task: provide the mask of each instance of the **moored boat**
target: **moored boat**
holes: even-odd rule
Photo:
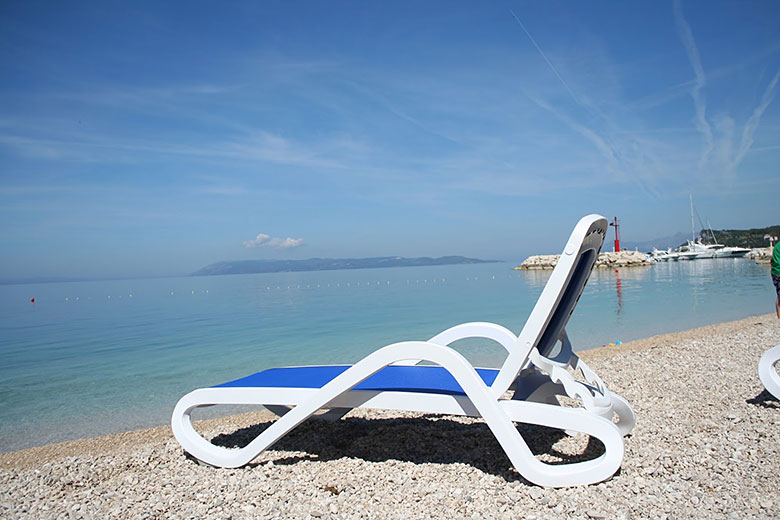
[[[671,247],[666,251],[662,251],[654,248],[651,254],[652,258],[657,262],[661,262],[676,261],[679,259],[679,253],[671,250]]]
[[[743,257],[752,250],[740,247],[726,246],[722,244],[715,243],[711,244],[705,244],[700,239],[694,242],[688,241],[687,247],[691,250],[699,253],[698,258],[726,258]]]

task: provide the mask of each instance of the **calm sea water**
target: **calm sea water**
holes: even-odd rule
[[[194,388],[222,383],[272,366],[354,362],[379,347],[402,340],[426,339],[446,328],[465,321],[491,321],[519,333],[550,272],[516,272],[509,263],[427,267],[63,283],[0,286],[0,451],[168,423],[175,401]],[[595,271],[567,329],[577,350],[772,312],[774,294],[767,268],[745,259],[717,259],[661,264],[645,268]],[[456,347],[477,365],[494,366],[502,361],[502,348],[474,341],[456,343]]]

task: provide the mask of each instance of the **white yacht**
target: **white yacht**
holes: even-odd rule
[[[695,251],[686,250],[682,250],[677,253],[678,255],[678,260],[694,260],[700,258],[700,253],[699,253]]]
[[[752,250],[747,248],[727,246],[715,243],[717,244],[704,244],[703,246],[709,249],[713,253],[715,258],[726,258],[743,257]]]
[[[689,240],[686,245],[681,247],[680,251],[695,253],[695,257],[691,255],[690,259],[709,258],[726,258],[743,257],[748,254],[751,250],[746,248],[727,246],[717,243],[714,233],[711,227],[709,229],[713,242],[712,244],[704,244],[700,237],[696,239],[694,223],[694,206],[691,194],[690,196],[692,240]]]
[[[689,251],[697,253],[696,257],[697,259],[710,258],[715,258],[715,251],[709,246],[705,244],[699,239],[695,241],[687,241],[687,245],[683,247]]]
[[[671,250],[671,248],[665,251],[657,250],[659,249],[654,248],[651,255],[654,260],[658,262],[662,262],[677,261],[679,258],[679,253]]]

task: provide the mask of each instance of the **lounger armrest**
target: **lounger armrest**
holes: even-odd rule
[[[429,340],[429,342],[447,346],[461,339],[478,338],[490,339],[501,345],[509,353],[514,352],[517,348],[518,337],[508,329],[502,326],[496,324],[485,322],[469,322],[452,327],[438,334]]]
[[[485,322],[470,322],[457,325],[445,330],[427,341],[444,346],[448,346],[459,340],[471,338],[482,338],[492,340],[500,344],[509,354],[517,349],[517,336],[508,329],[502,326],[496,324]],[[393,365],[417,365],[423,361],[419,359],[411,359],[397,362]]]

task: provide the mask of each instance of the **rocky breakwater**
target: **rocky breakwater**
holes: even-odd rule
[[[600,253],[595,267],[600,268],[610,268],[635,267],[652,265],[655,262],[649,258],[646,254],[635,251],[622,251],[618,252],[608,252]],[[517,270],[536,270],[553,269],[557,263],[560,255],[535,255],[529,257],[518,266],[513,269]]]
[[[753,248],[746,256],[746,257],[753,260],[758,264],[771,264],[772,248]]]

